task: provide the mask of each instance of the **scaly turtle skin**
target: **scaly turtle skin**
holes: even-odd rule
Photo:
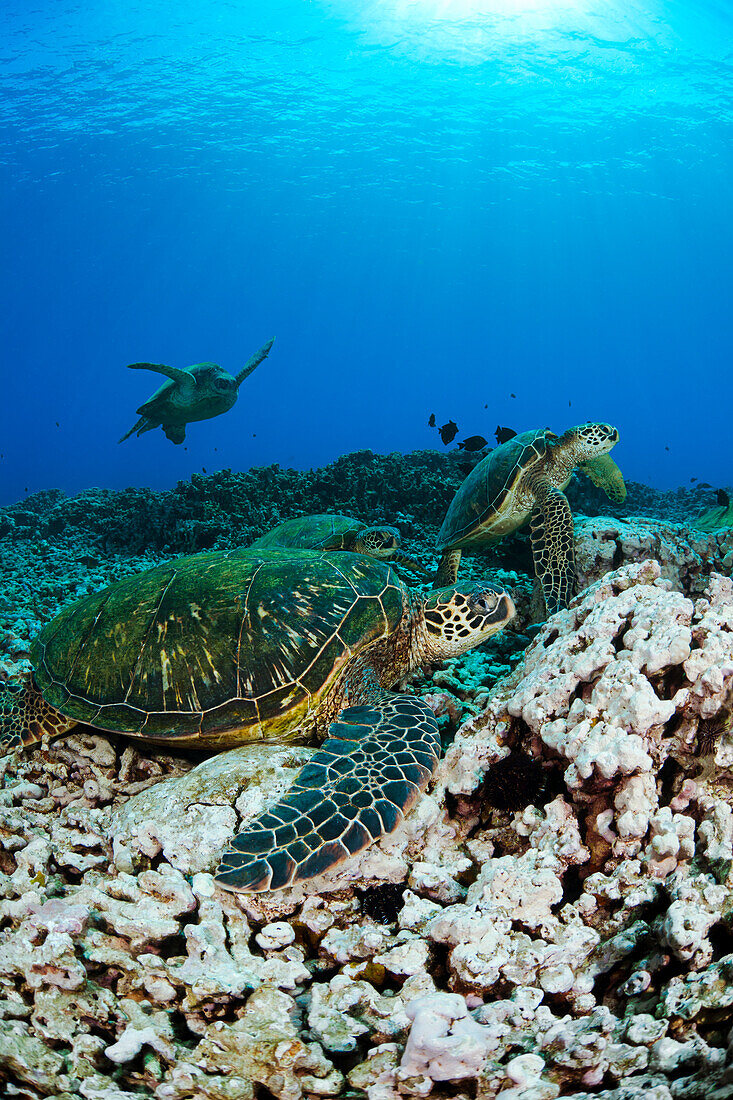
[[[313,514],[286,520],[253,542],[249,549],[266,548],[310,549],[328,551],[344,550],[400,564],[426,577],[427,572],[421,565],[400,551],[400,533],[397,528],[390,526],[369,526],[359,520],[336,514]]]
[[[455,583],[462,549],[493,544],[532,519],[532,545],[535,573],[541,583],[549,615],[567,605],[574,592],[575,572],[573,526],[570,506],[563,492],[576,468],[584,472],[616,502],[624,501],[626,492],[621,472],[607,453],[618,441],[618,431],[610,425],[590,423],[571,428],[559,437],[547,429],[524,432],[497,447],[476,465],[458,490],[449,508],[438,536],[438,549],[442,554],[436,580],[439,585]]]
[[[236,402],[240,383],[266,358],[275,340],[269,341],[252,356],[238,374],[233,376],[215,363],[205,362],[192,365],[184,370],[166,365],[143,362],[128,364],[129,369],[147,369],[167,376],[169,380],[162,384],[149,400],[137,409],[140,418],[118,442],[123,442],[134,433],[138,435],[161,426],[168,439],[177,444],[184,443],[186,424],[216,416],[230,410]]]
[[[422,597],[405,587],[388,564],[347,552],[237,550],[192,555],[125,579],[62,610],[42,631],[31,648],[34,675],[21,690],[0,690],[0,750],[62,734],[79,722],[168,746],[225,747],[248,741],[325,739],[285,798],[235,837],[220,866],[218,880],[231,890],[256,891],[277,888],[322,873],[394,829],[429,781],[439,758],[440,738],[433,712],[421,698],[387,690],[410,670],[468,650],[501,629],[515,612],[509,595],[486,588],[445,588]]]

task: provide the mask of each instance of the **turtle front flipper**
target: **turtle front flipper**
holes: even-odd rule
[[[449,550],[443,552],[439,563],[433,585],[435,589],[452,585],[456,583],[458,571],[462,553],[461,549]]]
[[[26,746],[39,742],[45,734],[54,737],[61,736],[77,724],[74,720],[66,717],[44,700],[30,680],[25,685],[15,686],[7,684],[0,686],[0,756],[22,746]]]
[[[238,388],[247,376],[266,358],[274,343],[274,338],[272,338],[253,354],[242,369],[235,375],[235,380]]]
[[[624,503],[627,494],[625,483],[620,469],[613,459],[607,454],[603,454],[588,460],[580,465],[579,469],[584,472],[597,487],[601,488],[614,503]]]
[[[145,362],[135,362],[127,365],[128,369],[143,370],[147,370],[164,375],[169,378],[180,386],[184,392],[193,393],[196,380],[191,371],[170,366],[166,364],[160,364]]]
[[[542,585],[548,616],[567,606],[574,593],[575,585],[575,562],[572,512],[568,500],[560,490],[547,485],[537,489],[536,496],[537,506],[532,516],[531,527],[531,541],[535,574]]]
[[[375,702],[345,708],[329,729],[329,736],[298,776],[288,795],[237,835],[223,855],[216,877],[221,886],[235,891],[258,892],[280,888],[315,877],[348,859],[397,827],[435,771],[440,753],[440,738],[435,715],[421,699],[408,695],[386,694]]]

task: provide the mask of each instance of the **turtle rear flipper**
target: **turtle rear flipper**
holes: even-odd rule
[[[125,441],[135,432],[138,436],[145,432],[149,431],[158,426],[157,423],[151,420],[145,416],[141,416],[131,429],[122,436],[118,441],[118,443]]]
[[[531,527],[531,541],[535,573],[542,586],[548,615],[566,607],[574,594],[575,582],[575,568],[573,522],[571,508],[565,495],[558,489],[546,485],[538,488],[536,493],[537,507],[532,516]]]
[[[167,438],[175,444],[181,444],[185,441],[186,434],[185,430],[186,426],[185,424],[163,424],[162,427]]]
[[[416,696],[387,694],[380,700],[344,709],[329,729],[329,736],[298,776],[288,795],[237,835],[223,855],[216,877],[221,886],[235,891],[258,892],[284,887],[316,876],[332,868],[395,829],[435,771],[440,753],[440,738],[436,720],[430,708]]]
[[[621,470],[609,454],[602,454],[586,461],[580,465],[579,469],[583,471],[597,487],[601,488],[611,500],[617,503],[623,503],[626,499],[627,491]]]
[[[0,756],[22,746],[28,746],[38,742],[46,735],[53,737],[61,736],[77,724],[74,720],[67,718],[45,701],[30,680],[27,684],[20,686],[4,685],[0,686]]]

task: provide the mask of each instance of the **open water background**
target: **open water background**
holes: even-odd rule
[[[622,431],[615,457],[628,477],[664,488],[698,479],[729,484],[733,316],[730,273],[733,148],[733,15],[724,3],[519,0],[192,0],[71,3],[67,0],[8,1],[0,11],[0,281],[3,397],[0,408],[0,504],[52,485],[71,493],[93,485],[165,487],[195,471],[278,462],[307,469],[358,448],[406,451],[443,446],[426,419],[455,420],[464,436],[548,425],[558,431],[587,419],[609,419]],[[140,359],[182,366],[210,358],[233,372],[272,334],[278,338],[269,359],[245,382],[232,412],[189,427],[185,452],[156,431],[116,444],[159,379],[124,367]]]

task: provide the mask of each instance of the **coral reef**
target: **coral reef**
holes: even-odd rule
[[[378,455],[366,450],[346,455],[322,469],[299,471],[272,466],[236,472],[227,469],[205,476],[196,474],[167,492],[135,487],[119,491],[91,489],[69,499],[58,489],[44,490],[0,511],[0,547],[2,551],[2,583],[0,587],[0,625],[24,638],[32,637],[68,600],[79,598],[115,580],[181,554],[247,544],[283,520],[307,513],[333,511],[348,514],[371,524],[396,524],[402,532],[404,552],[430,569],[437,565],[434,548],[437,532],[456,490],[479,457],[457,451]],[[585,477],[576,473],[567,491],[575,517],[581,587],[598,578],[603,570],[633,558],[635,537],[642,541],[641,549],[674,567],[674,557],[688,555],[686,543],[693,542],[692,554],[704,557],[708,546],[711,565],[729,572],[732,559],[724,560],[733,545],[728,528],[705,534],[693,529],[696,518],[715,501],[714,491],[686,489],[662,492],[629,481],[626,504],[615,506]],[[528,533],[525,528],[484,553],[464,555],[460,574],[465,577],[495,575],[498,583],[524,586],[525,594],[516,591],[522,622],[528,617],[532,567]],[[584,517],[601,517],[596,527]],[[639,528],[637,535],[629,531],[628,523]]]
[[[0,762],[0,1092],[22,1098],[109,1100],[315,1100],[318,1096],[371,1100],[428,1097],[432,1100],[689,1100],[733,1097],[733,591],[730,532],[696,532],[680,512],[643,519],[629,508],[630,519],[593,515],[578,520],[578,566],[585,591],[530,636],[524,630],[530,584],[515,564],[513,577],[525,614],[518,631],[407,685],[427,697],[444,730],[447,748],[433,785],[395,833],[313,885],[259,896],[229,894],[215,886],[211,872],[231,833],[286,787],[310,748],[252,746],[209,758],[182,756],[86,730]],[[32,522],[4,527],[5,568],[0,657],[1,679],[24,676],[29,635],[68,598],[171,554],[174,545],[103,544],[105,496],[78,526],[63,510],[75,503],[53,494],[25,505]],[[429,561],[429,524],[402,525]],[[41,530],[58,508],[64,529]],[[466,567],[484,570],[488,561],[475,558]]]
[[[248,542],[293,515],[331,511],[348,514],[370,523],[397,523],[405,537],[432,542],[456,490],[481,456],[458,451],[440,452],[431,450],[381,455],[366,450],[347,454],[323,468],[301,471],[273,465],[240,472],[224,469],[206,476],[197,474],[168,491],[155,491],[144,487],[121,490],[90,489],[70,499],[57,489],[44,490],[0,510],[0,540],[53,539],[73,534],[105,551],[124,550],[128,553],[159,551],[172,555]],[[715,504],[715,490],[687,488],[662,492],[636,482],[627,482],[627,499],[623,505],[615,505],[586,477],[576,473],[566,491],[575,515],[643,516],[674,522],[690,523]]]

